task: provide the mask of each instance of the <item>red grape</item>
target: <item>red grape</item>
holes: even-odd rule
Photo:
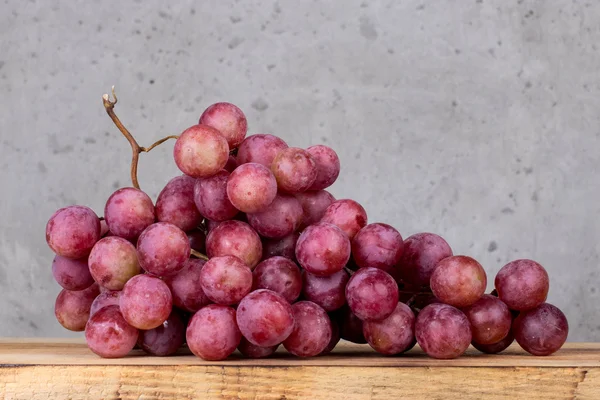
[[[363,321],[356,316],[350,309],[348,306],[344,306],[335,313],[335,318],[338,322],[340,330],[340,337],[345,340],[358,344],[366,344],[367,342],[363,333]]]
[[[156,204],[156,214],[158,222],[167,222],[177,226],[184,231],[188,231],[197,227],[202,221],[202,216],[196,207],[194,200],[194,187],[196,179],[183,175],[171,179],[159,194]]]
[[[531,309],[537,307],[546,300],[549,289],[549,278],[545,269],[540,264],[531,260],[523,259],[513,261],[505,265],[497,274],[495,280],[495,285],[500,299],[507,304],[510,309],[522,311]]]
[[[138,338],[138,330],[127,323],[120,312],[118,307],[113,305],[102,308],[90,318],[85,327],[85,336],[87,344],[91,351],[103,358],[118,358],[126,356],[135,346]]]
[[[502,301],[495,297],[490,295],[483,295],[479,300],[470,306],[462,310],[468,318],[471,325],[471,329],[474,342],[485,345],[497,343],[507,335],[511,328],[512,318],[509,308]]]
[[[362,268],[353,274],[346,286],[346,297],[348,305],[354,314],[364,321],[367,320],[375,321],[387,318],[395,309],[399,299],[399,293],[397,284],[391,276],[382,270],[375,268]]]
[[[283,342],[283,346],[292,354],[301,357],[311,357],[320,354],[327,346],[331,340],[332,332],[331,323],[328,315],[321,307],[314,303],[309,301],[301,301],[292,305],[295,323],[293,331]]]
[[[95,243],[99,240],[101,236],[100,220],[93,210],[84,206],[69,206],[71,207],[61,208],[52,215],[46,226],[46,240],[50,248],[59,256],[78,259],[88,255]]]
[[[72,331],[83,331],[90,315],[91,306],[94,300],[99,293],[99,286],[95,283],[83,290],[77,291],[68,291],[64,289],[58,295],[55,302],[55,315],[59,323],[65,328]]]
[[[411,309],[405,304],[401,303],[397,303],[396,307],[392,314],[385,319],[380,321],[365,321],[363,324],[363,333],[370,346],[378,352],[387,355],[393,355],[401,353],[407,350],[413,344],[414,338],[414,334],[415,316]]]
[[[213,175],[225,167],[229,157],[229,147],[226,139],[218,130],[206,125],[194,125],[183,132],[177,140],[175,144],[173,153],[175,162],[180,170],[185,174],[194,178],[205,178]]]
[[[303,289],[304,298],[315,303],[323,308],[327,311],[334,311],[346,304],[345,291],[346,286],[350,278],[348,273],[343,269],[329,276],[320,276],[314,275],[305,271],[303,275],[303,280],[304,284]]]
[[[496,354],[501,352],[508,348],[514,341],[514,337],[512,331],[509,331],[505,338],[495,343],[486,345],[477,343],[473,341],[471,344],[478,350],[484,353],[491,354]]]
[[[404,240],[404,248],[401,260],[398,265],[399,274],[406,283],[416,286],[429,286],[431,275],[439,262],[443,259],[453,255],[451,248],[443,238],[433,233],[419,233],[409,237]]]
[[[299,201],[303,209],[303,215],[301,228],[311,225],[320,221],[324,215],[327,208],[336,199],[330,193],[324,190],[317,191],[310,191],[293,194]]]
[[[281,150],[275,157],[271,166],[271,170],[277,181],[278,187],[284,191],[293,193],[306,191],[312,186],[316,179],[318,171],[316,162],[308,151],[298,148],[292,147]]]
[[[168,317],[172,310],[172,296],[167,284],[158,278],[147,275],[136,275],[126,283],[121,294],[120,301],[120,309],[126,321],[131,325],[137,328],[146,330],[155,328],[161,325]]]
[[[221,102],[210,106],[204,111],[199,120],[199,124],[207,125],[218,130],[226,139],[230,148],[232,149],[238,146],[245,138],[247,131],[247,121],[245,116],[241,109],[231,103]]]
[[[302,277],[299,269],[293,261],[283,257],[275,256],[262,261],[256,267],[253,272],[253,290],[260,289],[269,289],[282,295],[288,302],[293,303],[299,296],[302,289]]]
[[[247,214],[249,223],[261,236],[269,238],[282,238],[292,233],[298,229],[302,220],[303,212],[301,204],[295,197],[285,194],[278,194],[270,205],[264,210],[260,212]]]
[[[138,189],[127,187],[118,190],[111,195],[107,201],[104,211],[105,219],[112,234],[128,240],[135,240],[141,233],[145,229],[155,221],[155,209],[151,199],[147,194]]]
[[[367,215],[365,209],[360,204],[353,200],[349,199],[344,199],[340,200],[336,200],[328,206],[321,220],[323,222],[327,222],[336,225],[351,239],[357,234],[359,230],[367,225]]]
[[[179,312],[173,311],[164,323],[154,329],[148,330],[143,330],[139,332],[138,345],[147,353],[156,356],[166,356],[174,354],[184,344],[185,336],[186,326]]]
[[[231,219],[239,212],[230,201],[227,195],[227,182],[230,174],[226,170],[222,170],[210,177],[196,180],[194,191],[194,197],[195,205],[202,215],[213,221],[223,221]]]
[[[356,234],[352,240],[352,255],[354,260],[359,267],[370,267],[379,268],[389,272],[399,261],[403,251],[403,244],[402,237],[398,231],[391,226],[383,223],[374,223],[365,226]]]
[[[294,328],[294,315],[291,306],[284,297],[277,293],[266,289],[259,289],[247,295],[239,304],[237,310],[237,323],[242,334],[248,341],[255,345],[263,347],[275,346],[282,342],[290,335]]]
[[[101,219],[100,222],[100,228],[101,226],[100,232],[101,230],[100,236],[103,237],[104,237],[110,234],[110,232],[107,224],[105,219]]]
[[[512,330],[516,340],[523,349],[532,354],[538,356],[546,356],[552,354],[561,348],[567,338],[569,329],[567,319],[560,309],[548,303],[544,303],[534,308],[521,312],[514,322]]]
[[[88,259],[89,269],[95,281],[105,288],[111,290],[121,290],[127,281],[132,277],[140,273],[141,270],[136,249],[130,242],[122,238],[114,236],[109,236],[102,239],[96,243],[91,252]]]
[[[189,312],[195,312],[207,305],[211,302],[204,292],[201,285],[200,278],[200,273],[206,261],[199,259],[188,259],[184,264],[183,269],[173,276],[164,279],[170,288],[175,306]]]
[[[249,163],[258,163],[270,168],[275,156],[282,150],[288,148],[288,146],[281,138],[268,134],[256,134],[248,137],[242,142],[238,149],[237,157],[238,165]]]
[[[268,357],[274,353],[277,349],[279,345],[276,345],[268,347],[262,347],[254,345],[242,336],[240,343],[238,346],[238,350],[246,357],[255,359]]]
[[[232,155],[230,155],[226,164],[224,168],[226,171],[230,173],[237,168],[238,165],[236,157]]]
[[[138,240],[137,247],[141,267],[150,274],[161,277],[175,274],[183,268],[184,262],[190,257],[190,244],[188,238],[185,233],[175,225],[163,222],[159,222],[151,225],[143,231]]]
[[[317,171],[317,177],[316,179],[309,189],[312,190],[322,190],[332,185],[336,180],[340,172],[340,161],[335,151],[330,147],[323,145],[316,145],[307,148],[307,152],[312,156],[316,163]]]
[[[200,229],[194,229],[194,230],[187,232],[187,234],[191,249],[195,250],[201,253],[205,253],[206,249],[206,234]]]
[[[336,346],[339,342],[341,338],[340,336],[340,332],[339,323],[335,320],[330,318],[332,333],[330,341],[323,351],[318,355],[325,355],[330,353]]]
[[[209,233],[206,244],[208,257],[215,257],[229,255],[237,257],[244,262],[252,269],[257,265],[262,256],[262,245],[259,235],[247,224],[242,221],[224,221]]]
[[[297,232],[295,232],[282,238],[276,239],[270,239],[266,238],[262,240],[263,250],[263,260],[274,256],[280,256],[285,257],[293,261],[296,261],[295,250],[297,241],[300,235],[301,234]]]
[[[246,213],[253,213],[263,211],[270,205],[277,195],[277,183],[274,176],[268,168],[258,163],[247,163],[239,165],[230,175],[227,182],[227,195],[231,203],[239,210]]]
[[[415,327],[416,339],[423,350],[431,357],[441,359],[450,359],[458,357],[464,353],[470,344],[472,337],[469,321],[467,317],[459,309],[447,304],[436,303],[429,305],[422,309],[417,317]]]
[[[431,277],[430,283],[433,294],[444,303],[452,305],[456,307],[465,307],[474,303],[484,294],[487,284],[487,279],[486,274],[483,268],[477,261],[470,257],[464,256],[452,256],[444,259],[438,263]]]
[[[194,314],[188,324],[186,335],[186,342],[193,354],[205,360],[216,361],[225,359],[234,352],[236,348],[240,343],[242,337],[236,322],[236,312],[233,308],[222,305],[211,304],[203,308]]]
[[[113,291],[107,290],[100,293],[93,301],[91,305],[90,312],[90,316],[94,315],[98,311],[105,307],[112,305],[119,306],[120,300],[121,291]]]
[[[94,283],[94,279],[90,273],[88,266],[87,258],[74,259],[63,257],[56,255],[52,263],[52,272],[55,279],[59,284],[62,287],[67,290],[76,291],[86,289]]]
[[[231,305],[236,304],[245,296],[249,293],[252,287],[252,273],[249,267],[241,260],[234,256],[211,257],[200,271],[200,282],[203,292],[209,299],[218,304],[225,305]]]
[[[309,272],[321,276],[326,276],[337,272],[344,268],[350,257],[351,247],[350,242],[348,238],[341,229],[334,225],[321,222],[310,226],[303,231],[298,240],[296,246],[296,257],[301,266]]]

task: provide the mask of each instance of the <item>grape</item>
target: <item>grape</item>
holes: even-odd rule
[[[437,304],[431,304],[422,309],[417,317],[415,327],[416,339],[423,350],[431,357],[441,359],[450,359],[458,357],[464,353],[470,344],[472,336],[468,318],[459,309],[447,304],[435,303]]]
[[[99,218],[90,208],[83,206],[69,206],[71,207],[61,208],[52,215],[46,226],[46,241],[50,248],[58,255],[64,257],[77,259],[88,255],[91,249],[100,238],[101,231]]]
[[[365,226],[355,235],[352,241],[352,255],[354,260],[359,267],[373,267],[382,269],[389,272],[399,261],[403,251],[403,243],[402,238],[399,232],[391,226],[383,223],[374,223]]]
[[[331,323],[328,315],[323,309],[314,303],[309,301],[301,301],[292,305],[295,323],[293,331],[283,342],[283,346],[292,354],[301,357],[311,357],[320,354],[328,345],[331,340],[332,332]]]
[[[183,269],[173,276],[165,278],[165,281],[168,285],[171,291],[174,305],[177,307],[190,312],[195,312],[207,305],[210,304],[210,300],[203,291],[200,280],[200,273],[206,261],[199,259],[188,259],[184,264]]]
[[[89,287],[83,290],[77,291],[70,291],[63,289],[56,298],[55,307],[55,315],[59,323],[65,328],[72,331],[83,331],[90,315],[91,306],[94,300],[99,293],[99,289],[98,285],[94,283]]]
[[[194,229],[194,230],[187,232],[187,234],[191,249],[195,250],[201,253],[205,253],[206,249],[206,234],[200,229]]]
[[[512,331],[509,330],[509,332],[505,338],[495,343],[486,345],[477,343],[473,341],[471,344],[478,350],[484,353],[491,354],[496,354],[502,352],[512,344],[514,340],[514,335],[513,337]]]
[[[206,222],[207,228],[207,232],[209,233],[214,229],[221,224],[221,222],[213,221],[207,219]]]
[[[403,352],[413,345],[414,337],[414,333],[415,317],[411,309],[406,304],[398,303],[392,314],[385,319],[380,321],[365,321],[363,324],[363,333],[370,346],[378,352],[387,355],[395,355]]]
[[[486,274],[483,268],[477,261],[470,257],[464,256],[452,256],[446,258],[439,262],[431,276],[430,286],[433,294],[444,303],[452,305],[456,307],[465,307],[474,303],[484,294],[487,283],[487,279]]]
[[[213,175],[225,167],[229,157],[229,147],[226,139],[218,130],[206,125],[194,125],[183,132],[177,140],[175,144],[173,153],[175,162],[180,170],[185,174],[194,178],[205,178]]]
[[[569,329],[567,319],[560,309],[548,303],[543,303],[535,308],[521,312],[519,316],[515,319],[512,330],[516,340],[523,349],[532,354],[538,356],[546,356],[552,354],[561,348],[567,338]]]
[[[265,210],[260,212],[247,214],[249,223],[261,236],[269,238],[282,238],[292,233],[298,229],[302,220],[303,212],[301,204],[295,197],[285,194],[278,194],[273,201]]]
[[[111,235],[110,230],[109,232],[108,224],[107,224],[105,219],[101,219],[100,222],[100,236],[103,237],[108,236],[106,235]]]
[[[263,252],[263,260],[274,256],[281,256],[289,259],[296,262],[295,250],[297,241],[300,235],[297,231],[291,234],[279,239],[268,239],[266,238],[262,240]]]
[[[167,222],[177,226],[184,231],[188,231],[197,227],[202,221],[202,216],[196,207],[194,200],[194,187],[196,179],[183,175],[171,179],[159,194],[156,204],[156,214],[158,222]]]
[[[177,311],[173,311],[164,323],[153,329],[139,332],[138,345],[147,353],[156,356],[166,356],[174,354],[184,344],[186,327],[181,316]]]
[[[257,265],[262,256],[262,244],[258,235],[248,224],[240,221],[225,221],[211,231],[208,236],[206,244],[208,257],[215,257],[229,255],[237,257],[244,262],[252,269]]]
[[[284,297],[277,293],[266,289],[259,289],[247,295],[239,304],[237,310],[237,323],[242,334],[248,341],[255,345],[263,347],[275,346],[282,342],[290,335],[294,328],[294,315],[291,306]]]
[[[199,120],[199,124],[207,125],[218,130],[226,139],[230,148],[232,149],[238,146],[245,138],[247,131],[247,121],[245,116],[241,109],[231,103],[221,102],[210,106],[204,111]]]
[[[367,342],[363,334],[363,321],[356,316],[350,309],[348,306],[344,306],[334,314],[338,322],[340,330],[340,337],[345,340],[358,344],[366,344]]]
[[[241,340],[241,334],[236,323],[236,312],[233,308],[221,305],[212,304],[203,308],[194,314],[188,324],[186,335],[186,342],[193,354],[205,360],[216,361],[225,359],[234,352]]]
[[[293,193],[306,191],[312,186],[316,179],[318,174],[317,165],[313,157],[305,150],[298,148],[292,147],[281,150],[275,157],[271,166],[271,170],[277,182],[278,187],[284,191]]]
[[[523,259],[513,261],[505,265],[497,274],[495,280],[495,286],[498,292],[499,298],[511,309],[520,311],[532,309],[540,305],[546,300],[549,289],[549,278],[545,269],[540,264],[531,260]]]
[[[375,268],[361,268],[351,277],[346,287],[346,297],[348,305],[354,314],[364,321],[367,320],[375,321],[387,318],[395,309],[399,299],[399,293],[397,284],[391,276],[382,270]]]
[[[303,275],[303,290],[304,298],[315,303],[323,308],[327,311],[333,311],[340,308],[346,303],[345,290],[347,284],[350,278],[348,273],[343,269],[329,276],[317,276],[305,271]]]
[[[206,178],[197,180],[194,189],[194,197],[195,205],[202,215],[213,221],[223,221],[231,219],[239,212],[230,201],[227,195],[227,182],[230,175],[227,171],[221,170],[213,176]]]
[[[113,193],[107,201],[104,212],[106,221],[112,234],[128,240],[133,240],[137,239],[141,232],[155,221],[155,209],[149,196],[145,193],[138,189],[128,187],[120,189]]]
[[[299,296],[302,289],[302,277],[299,269],[296,264],[287,258],[276,256],[262,261],[256,267],[253,272],[253,290],[260,289],[269,289],[282,295],[288,302],[293,303]]]
[[[312,156],[316,163],[317,171],[317,177],[316,179],[309,189],[312,190],[322,190],[332,185],[336,180],[340,172],[340,161],[335,151],[330,147],[323,145],[316,145],[307,148],[307,152]]]
[[[511,328],[512,318],[509,308],[502,301],[495,297],[490,295],[483,295],[479,300],[470,306],[462,310],[468,318],[471,325],[471,329],[474,342],[485,345],[497,343],[507,335]]]
[[[238,165],[236,157],[232,155],[230,155],[226,164],[224,168],[227,172],[231,173],[232,172],[236,169]]]
[[[325,276],[330,275],[339,271],[345,266],[350,257],[351,246],[347,236],[337,226],[330,224],[321,222],[310,226],[303,231],[298,240],[296,246],[296,257],[301,266],[309,272],[321,276]]]
[[[239,210],[246,213],[253,213],[265,210],[272,202],[275,198],[277,193],[277,183],[274,176],[268,168],[260,164],[254,163],[247,163],[239,165],[230,175],[227,182],[227,195],[231,203]]]
[[[357,234],[359,230],[367,225],[367,216],[366,212],[362,206],[354,200],[347,199],[337,200],[328,206],[320,222],[327,222],[336,225],[351,239]]]
[[[205,295],[215,303],[223,305],[231,305],[236,304],[245,296],[249,293],[252,287],[252,273],[249,267],[243,261],[236,257],[232,256],[212,257],[203,267],[200,272],[200,283]]]
[[[119,306],[120,300],[121,291],[114,291],[106,290],[108,291],[101,292],[93,301],[91,305],[90,312],[90,316],[94,315],[98,311],[105,307],[113,305]]]
[[[443,259],[453,255],[451,248],[443,238],[433,233],[419,233],[409,237],[404,240],[404,248],[402,256],[397,268],[404,281],[409,284],[416,286],[429,286],[431,275],[439,262]]]
[[[275,157],[281,150],[288,148],[288,145],[281,138],[268,134],[256,134],[248,137],[242,142],[238,149],[237,157],[238,165],[249,163],[258,163],[270,168]]]
[[[103,238],[95,244],[91,252],[88,259],[90,273],[96,281],[103,287],[110,290],[121,290],[127,281],[132,277],[140,273],[141,270],[136,249],[130,242],[120,237],[111,236]]]
[[[303,215],[301,228],[317,223],[324,215],[325,211],[330,204],[335,201],[335,197],[325,190],[320,190],[318,191],[311,191],[296,193],[294,195],[300,203],[303,209]]]
[[[338,322],[330,318],[331,327],[332,333],[330,341],[325,348],[319,355],[325,355],[330,353],[336,346],[339,342],[341,338],[340,337],[340,330]]]
[[[120,301],[120,309],[126,321],[131,325],[137,328],[146,330],[155,328],[161,325],[168,317],[172,310],[172,296],[167,284],[158,278],[147,275],[136,275],[126,283],[121,294]]]
[[[86,258],[74,259],[63,257],[56,255],[52,263],[52,272],[55,279],[58,282],[60,286],[67,290],[74,291],[82,290],[87,288],[93,284],[94,280],[88,268],[88,263]]]
[[[277,349],[279,345],[276,345],[268,347],[262,347],[254,345],[242,336],[240,343],[238,346],[238,350],[246,357],[255,359],[268,357],[274,353]]]
[[[91,351],[103,358],[118,358],[126,356],[135,346],[138,338],[138,330],[127,323],[123,317],[117,306],[112,305],[103,308],[96,313],[90,318],[85,327],[85,336],[87,344]]]
[[[150,274],[161,277],[175,274],[183,268],[184,262],[190,257],[190,244],[187,235],[175,225],[163,222],[159,222],[151,225],[143,231],[138,240],[137,247],[141,267]]]

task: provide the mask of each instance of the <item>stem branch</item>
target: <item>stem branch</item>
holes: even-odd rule
[[[191,249],[190,254],[196,257],[197,258],[207,261],[208,261],[208,257],[205,255],[193,249]]]

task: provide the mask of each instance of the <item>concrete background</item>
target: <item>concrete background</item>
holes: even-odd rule
[[[87,204],[101,214],[105,200],[116,188],[128,185],[130,148],[105,114],[100,97],[115,83],[121,98],[116,111],[143,146],[193,125],[205,107],[217,101],[232,101],[246,112],[251,133],[274,133],[297,147],[324,142],[338,150],[343,172],[331,192],[339,198],[350,197],[365,205],[371,221],[385,221],[397,227],[404,236],[425,230],[443,234],[457,254],[474,255],[488,271],[490,283],[499,267],[516,258],[535,258],[547,268],[552,279],[549,301],[566,311],[571,327],[570,340],[600,341],[599,274],[600,234],[600,181],[598,177],[600,134],[600,3],[589,1],[340,1],[181,1],[169,6],[160,1],[116,2],[31,1],[1,0],[0,5],[0,322],[0,336],[70,336],[54,319],[53,304],[59,288],[50,275],[52,255],[44,240],[44,225],[54,209],[71,204]],[[171,156],[172,143],[141,157],[140,185],[153,197],[177,171]]]

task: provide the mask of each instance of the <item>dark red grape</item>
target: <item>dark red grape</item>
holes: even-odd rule
[[[301,228],[311,225],[320,221],[324,215],[328,206],[336,200],[328,191],[322,190],[317,191],[309,191],[293,194],[299,201],[303,209],[303,215]]]
[[[296,261],[295,250],[297,241],[300,235],[297,231],[291,234],[279,239],[269,239],[265,238],[262,240],[263,250],[263,254],[262,258],[265,259],[275,256],[280,256],[285,257],[293,261]]]
[[[201,253],[205,253],[206,249],[206,234],[200,229],[194,229],[194,230],[187,232],[187,234],[191,249],[195,250]]]
[[[487,284],[487,279],[486,274],[483,268],[477,261],[470,257],[464,256],[452,256],[446,258],[439,262],[431,276],[430,286],[434,295],[443,302],[458,307],[466,307],[476,302],[484,294]]]
[[[331,323],[328,315],[321,307],[314,303],[309,301],[301,301],[292,305],[295,323],[293,331],[282,344],[291,354],[301,357],[311,357],[320,354],[327,346],[331,340],[332,332]]]
[[[206,261],[199,259],[188,259],[184,264],[183,269],[173,276],[164,279],[170,288],[172,294],[174,306],[189,312],[194,312],[211,303],[210,299],[207,297],[202,288],[200,280],[200,273]]]
[[[240,343],[238,346],[238,350],[246,357],[255,359],[268,357],[274,353],[277,349],[279,345],[272,346],[268,347],[262,347],[254,345],[242,336]]]
[[[285,194],[278,194],[270,205],[264,210],[260,212],[247,214],[249,224],[263,237],[272,238],[282,238],[292,233],[298,229],[302,220],[303,212],[301,204],[295,197]]]
[[[330,341],[325,348],[319,355],[325,355],[330,353],[336,346],[339,342],[341,338],[340,336],[340,332],[339,323],[335,320],[330,318],[332,333]]]
[[[173,311],[164,323],[154,329],[148,330],[143,330],[139,332],[138,345],[148,354],[156,356],[166,356],[174,354],[184,344],[186,330],[186,326],[179,312]]]
[[[158,222],[167,222],[177,226],[184,231],[189,231],[199,226],[202,220],[202,216],[198,210],[194,202],[194,186],[197,179],[184,175],[173,178],[170,180],[160,193],[157,199],[155,210]]]
[[[305,271],[303,275],[303,294],[305,299],[313,302],[325,309],[327,311],[334,311],[346,304],[345,291],[346,286],[350,278],[348,273],[343,269],[329,276],[317,276]]]
[[[136,275],[126,283],[121,294],[120,301],[120,309],[126,321],[131,325],[137,328],[146,330],[155,328],[161,325],[168,317],[172,310],[172,296],[168,286],[160,279],[147,275]]]
[[[221,102],[210,106],[204,111],[199,120],[199,124],[207,125],[218,130],[224,136],[228,143],[230,149],[237,147],[245,138],[247,131],[247,121],[245,116],[241,109],[231,103]]]
[[[340,330],[340,337],[345,340],[358,344],[366,344],[367,342],[363,333],[363,321],[356,316],[350,309],[348,306],[344,306],[335,313],[335,318],[331,318],[337,320]]]
[[[332,185],[336,180],[340,172],[340,161],[335,151],[330,147],[323,145],[317,145],[307,148],[307,152],[312,156],[316,163],[317,171],[317,177],[309,189],[315,191],[324,189]]]
[[[88,265],[87,258],[74,259],[63,257],[56,255],[52,263],[52,272],[55,279],[59,284],[62,287],[67,290],[76,291],[86,289],[94,283],[94,279],[90,273]]]
[[[352,256],[357,265],[362,268],[367,267],[379,268],[389,272],[399,261],[403,251],[403,244],[402,237],[396,229],[389,225],[382,223],[374,223],[365,226],[356,234],[352,240]]]
[[[310,226],[303,231],[298,240],[296,246],[296,257],[301,266],[309,272],[316,275],[323,276],[330,275],[339,271],[344,268],[350,258],[351,246],[348,238],[341,229],[332,224],[321,222]]]
[[[232,204],[239,210],[246,213],[253,213],[265,210],[272,202],[275,198],[277,193],[277,183],[274,176],[268,168],[258,163],[246,163],[239,166],[230,174],[227,184],[227,195]]]
[[[232,256],[211,257],[200,271],[200,282],[203,292],[209,299],[218,304],[225,305],[231,305],[236,304],[245,296],[249,293],[252,288],[252,281],[253,277],[250,269],[243,261],[236,257]]]
[[[69,206],[71,207],[61,208],[52,215],[46,226],[46,241],[50,248],[59,256],[77,259],[88,255],[95,243],[99,240],[101,236],[100,220],[93,210],[84,206]]]
[[[120,300],[121,291],[113,291],[107,290],[100,293],[93,301],[91,305],[90,312],[90,316],[94,315],[98,311],[105,307],[113,305],[119,306]]]
[[[401,353],[407,350],[413,343],[415,337],[414,335],[415,317],[413,312],[406,304],[398,303],[393,313],[383,320],[379,321],[365,321],[363,324],[363,333],[369,345],[379,353],[387,355],[393,355]]]
[[[280,344],[290,335],[294,328],[294,315],[291,306],[284,297],[277,293],[266,289],[259,289],[247,295],[239,304],[237,310],[237,323],[242,334],[248,341],[258,346],[265,347],[274,346]]]
[[[155,209],[151,199],[147,194],[138,189],[127,187],[118,190],[111,195],[107,201],[104,211],[105,219],[112,234],[128,240],[135,240],[142,232],[145,229],[155,221]]]
[[[252,269],[257,265],[262,256],[262,244],[259,235],[247,224],[243,222],[234,220],[223,222],[209,233],[206,244],[208,257],[215,257],[229,255],[237,257],[243,261]]]
[[[262,261],[256,267],[253,272],[253,290],[260,289],[269,289],[282,295],[288,302],[293,303],[299,296],[302,289],[302,277],[299,269],[296,264],[287,258],[276,256]]]
[[[351,239],[357,234],[360,229],[367,225],[367,215],[365,209],[360,204],[353,200],[349,199],[343,199],[341,200],[336,200],[327,207],[321,221],[333,224],[337,226]]]
[[[458,309],[448,304],[435,303],[427,306],[420,311],[416,319],[415,330],[416,338],[421,348],[431,357],[441,359],[450,359],[458,357],[464,353],[470,344],[472,337],[469,321],[467,317]]]
[[[185,174],[194,178],[205,178],[215,174],[225,167],[229,157],[229,147],[226,139],[218,130],[206,125],[194,125],[183,132],[177,140],[175,144],[173,153],[175,162],[180,170]]]
[[[236,157],[232,155],[230,155],[226,164],[224,168],[226,171],[230,173],[237,168],[238,165]]]
[[[540,264],[531,260],[524,259],[513,261],[505,265],[497,274],[495,280],[495,285],[499,298],[511,309],[520,311],[532,309],[540,305],[546,300],[549,289],[549,278],[545,269]]]
[[[258,163],[270,168],[275,156],[282,150],[288,148],[288,146],[281,138],[268,134],[256,134],[248,137],[242,142],[238,149],[237,157],[238,165],[249,163]]]
[[[138,259],[138,255],[135,247],[128,241],[122,238],[114,236],[109,236],[102,239],[96,243],[91,252],[88,259],[90,273],[96,281],[103,287],[110,290],[121,290],[127,281],[132,277],[140,273],[141,269]]]
[[[190,244],[187,235],[180,229],[176,226],[168,223],[159,222],[151,225],[142,232],[137,242],[137,248],[139,256],[139,261],[142,268],[149,273],[160,277],[172,275],[176,273],[182,269],[185,261],[190,257]]]
[[[203,308],[194,314],[188,324],[186,335],[186,342],[190,350],[197,356],[205,360],[218,361],[226,358],[233,353],[240,342],[242,336],[236,322],[236,312],[233,308],[222,305],[211,304]]]
[[[443,238],[433,233],[419,233],[409,237],[404,240],[404,248],[402,257],[398,265],[399,274],[406,283],[419,287],[422,286],[429,286],[431,275],[439,262],[443,259],[453,255],[451,248]]]
[[[103,308],[97,312],[90,318],[85,327],[85,336],[87,344],[91,351],[103,358],[120,358],[125,356],[135,347],[138,337],[138,330],[127,323],[123,317],[117,306],[112,305]]]
[[[397,284],[391,276],[382,270],[375,268],[362,268],[353,274],[346,286],[346,297],[348,305],[354,314],[364,321],[367,320],[375,321],[387,318],[395,309],[399,299],[399,293]]]
[[[567,339],[569,328],[567,319],[560,309],[548,303],[543,303],[535,308],[521,312],[515,320],[513,324],[512,330],[516,340],[523,349],[532,354],[538,356],[546,356],[554,353],[560,349]]]
[[[292,147],[281,150],[276,156],[271,166],[271,170],[277,181],[278,187],[284,191],[292,193],[305,191],[311,188],[317,177],[318,172],[315,160],[310,153],[305,150],[298,148]]]
[[[196,180],[194,191],[194,198],[195,204],[200,213],[210,220],[215,221],[223,221],[231,219],[239,212],[230,201],[227,195],[227,182],[230,174],[226,170],[222,170],[210,177]]]
[[[514,340],[514,335],[513,337],[512,331],[509,331],[505,338],[496,343],[490,344],[485,344],[487,345],[477,343],[473,341],[471,344],[478,350],[484,353],[491,354],[496,354],[501,352],[508,348],[512,344]]]
[[[473,341],[484,345],[497,343],[507,335],[511,328],[512,318],[509,308],[502,301],[495,297],[490,295],[483,295],[478,301],[462,310],[468,318],[471,325],[472,337]]]
[[[98,284],[94,283],[89,287],[83,290],[77,291],[73,291],[61,290],[55,301],[55,315],[59,323],[65,328],[72,331],[83,331],[90,315],[91,305],[100,292]]]

